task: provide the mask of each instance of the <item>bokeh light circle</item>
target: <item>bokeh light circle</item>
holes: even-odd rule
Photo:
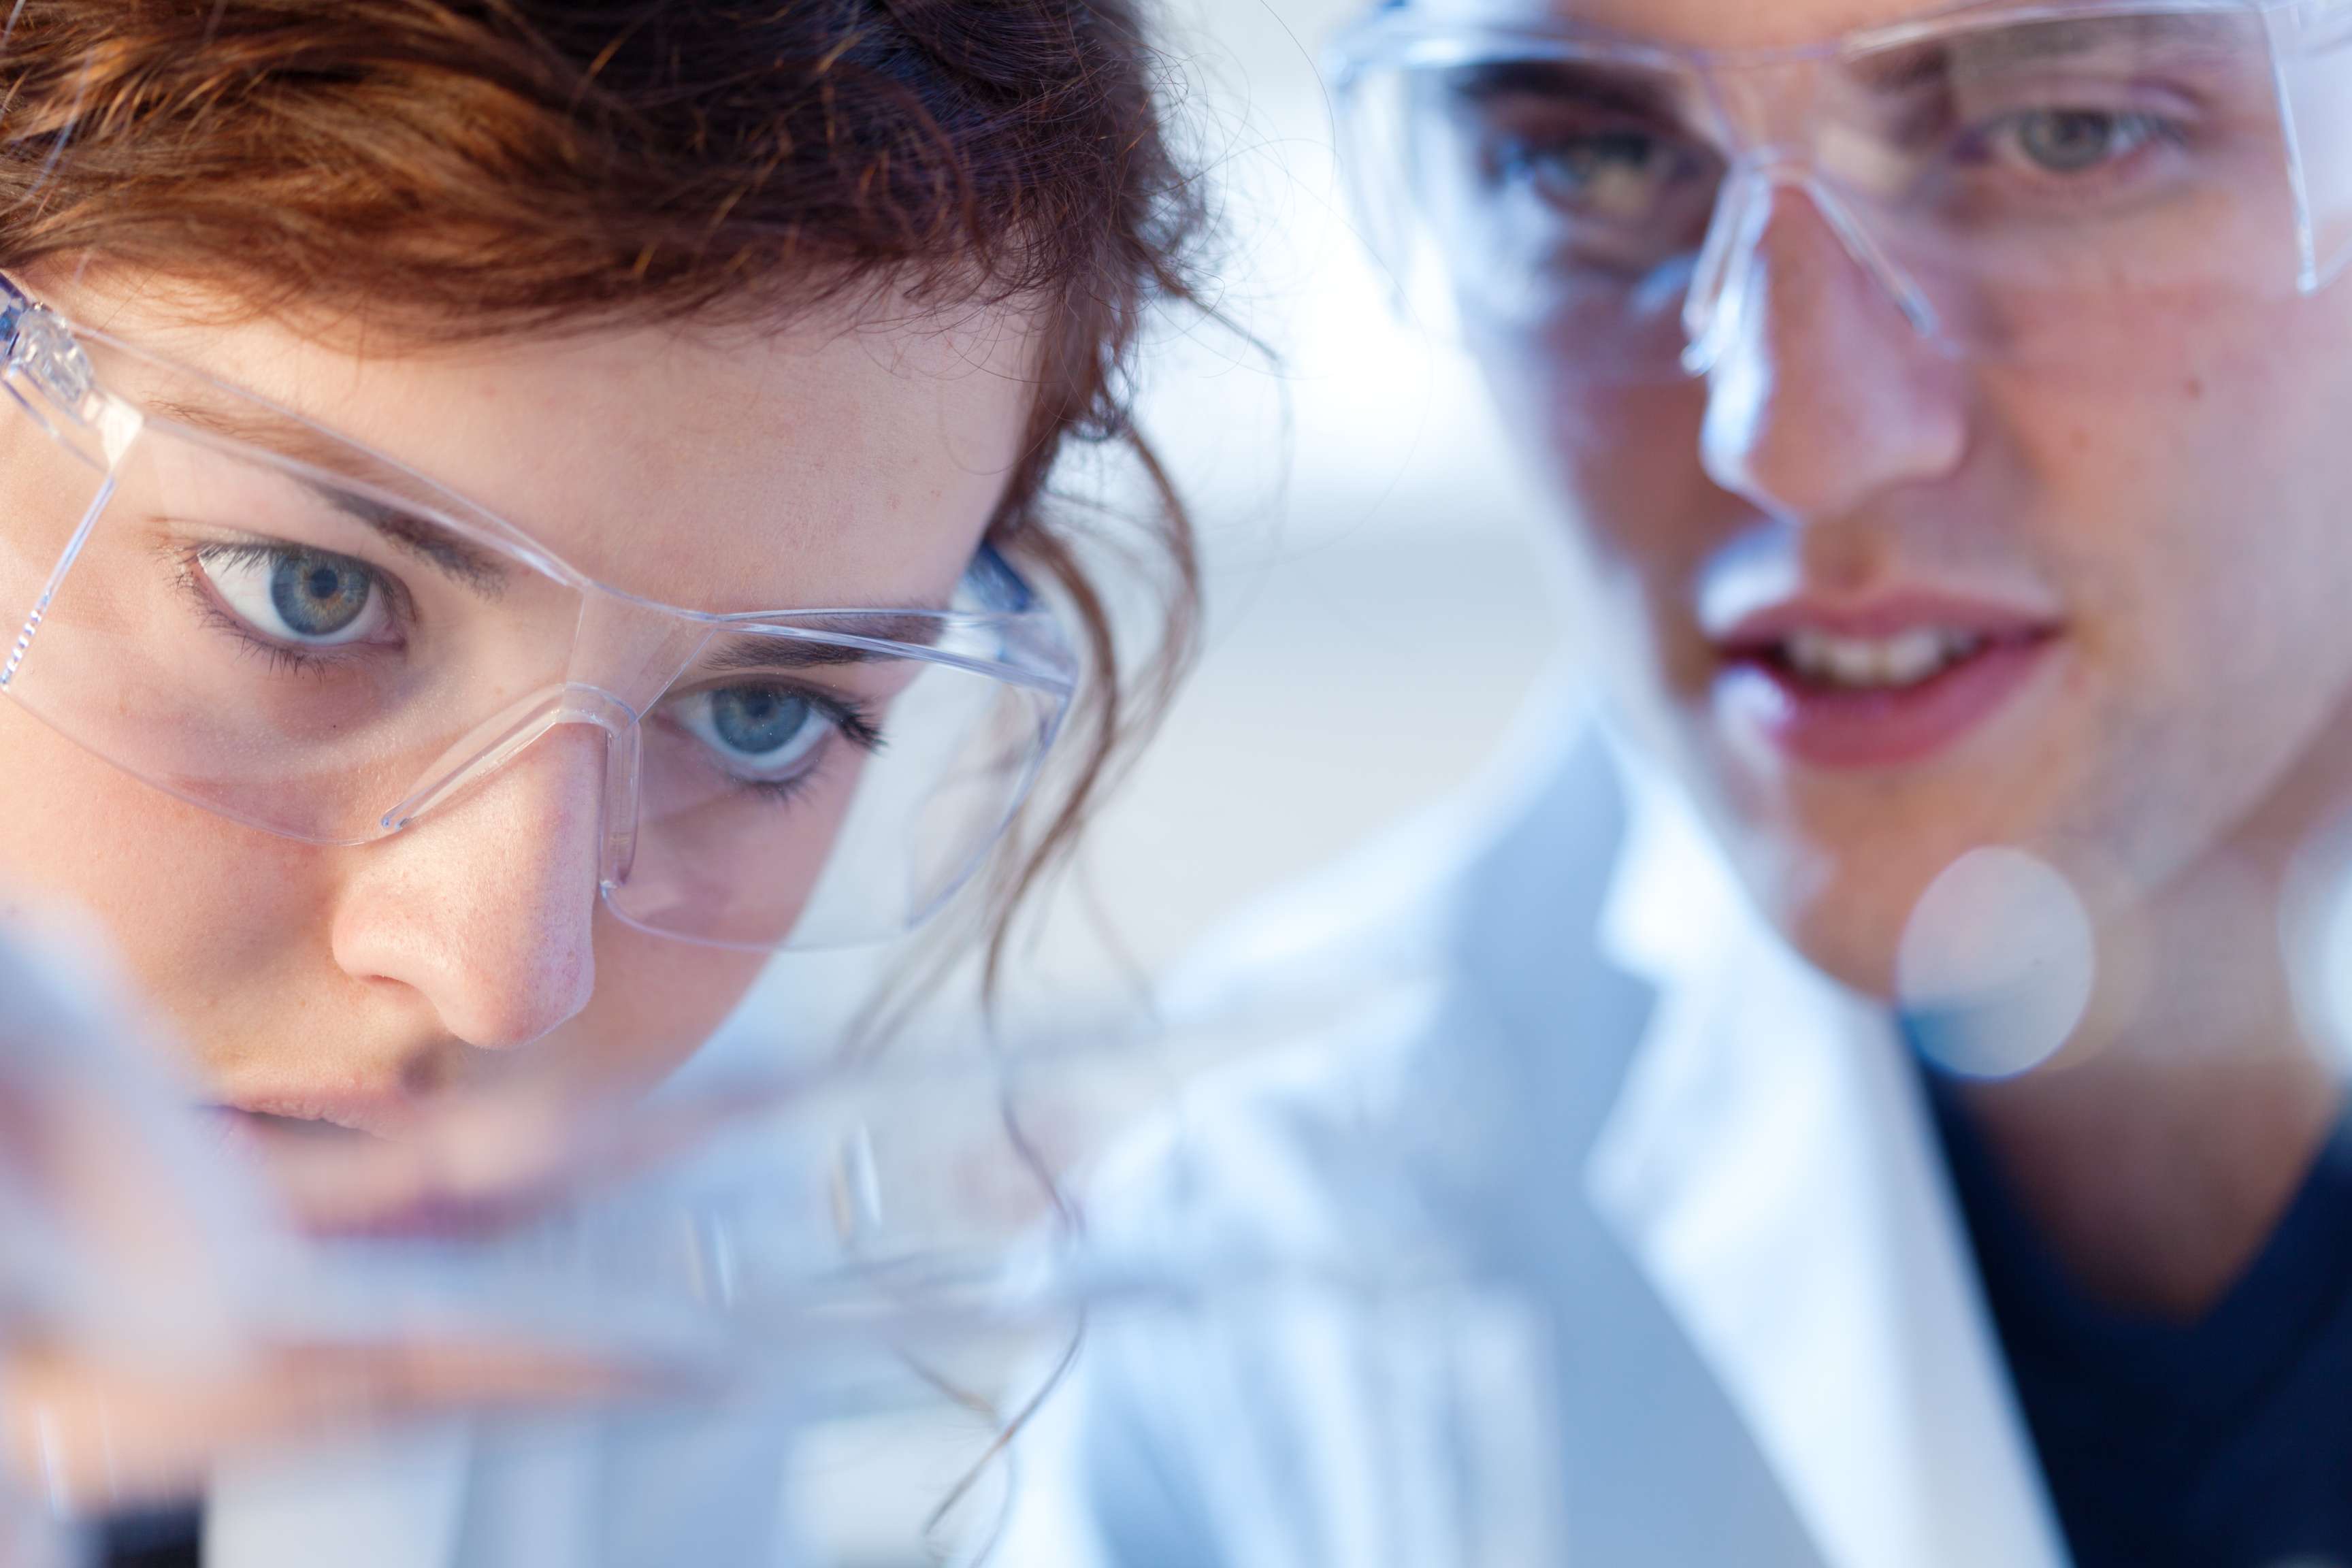
[[[2352,828],[2338,823],[2307,841],[2288,868],[2280,910],[2280,937],[2291,989],[2305,1034],[2338,1071],[2352,1071]]]
[[[2096,971],[2095,936],[2085,905],[2068,879],[2043,860],[2013,847],[1986,847],[1966,853],[1935,879],[1914,908],[1896,951],[1895,999],[1920,1052],[1948,1072],[1980,1079],[2015,1077],[2043,1064],[2063,1047],[2084,1020],[2093,994]]]

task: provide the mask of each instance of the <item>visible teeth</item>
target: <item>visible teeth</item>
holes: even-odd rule
[[[1788,634],[1780,645],[1781,657],[1794,672],[1809,680],[1858,689],[1903,688],[1918,685],[1979,652],[1983,640],[1970,634],[1945,628],[1918,627],[1882,638],[1851,637],[1804,627]]]
[[[1947,660],[1945,641],[1940,633],[1932,630],[1914,629],[1891,639],[1880,651],[1878,674],[1881,680],[1898,685],[1911,685],[1925,679],[1944,666]]]

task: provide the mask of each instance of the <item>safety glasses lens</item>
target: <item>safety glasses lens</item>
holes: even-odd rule
[[[1710,59],[1514,34],[1412,37],[1372,48],[1348,71],[1349,150],[1390,260],[1411,288],[1433,271],[1449,309],[1474,332],[1535,336],[1579,374],[1641,379],[1677,375],[1687,342],[1682,321],[1711,320],[1711,300],[1690,301],[1691,288],[1732,289],[1751,256],[1722,256],[1700,276],[1711,229],[1756,205],[1748,186],[1801,187],[1831,218],[1822,226],[1919,329],[1968,353],[2087,362],[2102,331],[2123,338],[2151,307],[2291,297],[2310,274],[2309,160],[2289,143],[2295,119],[2279,89],[2310,75],[2277,68],[2270,27],[2257,10],[2102,8],[2060,16],[1983,17],[1875,34],[1814,56]],[[1749,251],[1769,242],[1769,217],[1739,237]]]
[[[1002,613],[822,612],[760,623],[696,617],[566,579],[544,561],[399,489],[397,471],[362,477],[367,455],[257,407],[205,409],[179,401],[177,420],[149,417],[103,467],[26,406],[0,404],[0,610],[17,637],[4,678],[7,696],[67,738],[171,794],[257,827],[316,843],[357,844],[387,836],[482,787],[550,787],[552,767],[508,770],[561,726],[600,730],[603,746],[566,748],[577,787],[603,801],[598,860],[608,904],[625,920],[660,933],[750,948],[872,941],[913,926],[972,875],[1023,797],[1052,739],[1070,688],[1042,616]]]

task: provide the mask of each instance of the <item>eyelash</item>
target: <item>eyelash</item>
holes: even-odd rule
[[[283,643],[258,635],[249,624],[223,605],[207,584],[203,566],[207,558],[249,566],[271,564],[298,550],[293,544],[248,541],[213,541],[169,549],[174,577],[205,624],[236,640],[245,653],[266,659],[274,672],[322,678],[339,666],[349,663],[362,645],[312,649]],[[395,625],[404,628],[413,619],[414,604],[400,580],[366,562],[352,559],[368,574],[375,590],[383,593]]]
[[[247,654],[266,659],[276,672],[321,678],[350,659],[347,648],[310,649],[260,637],[239,616],[227,610],[206,586],[202,566],[207,556],[242,565],[273,564],[291,550],[291,546],[243,541],[209,542],[172,551],[174,577],[206,624],[234,638]],[[869,757],[881,753],[887,740],[867,705],[816,687],[793,686],[790,689],[821,711],[841,739]],[[789,779],[741,781],[744,788],[782,804],[796,798],[813,783],[820,768],[813,767]],[[413,605],[399,580],[362,562],[377,589],[386,594],[396,622],[404,626],[413,619]]]

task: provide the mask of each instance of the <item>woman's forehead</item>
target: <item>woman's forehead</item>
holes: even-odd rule
[[[1412,11],[1423,16],[1507,26],[1562,22],[1668,45],[1711,52],[1794,48],[1824,43],[1858,30],[1873,29],[1961,11],[1999,10],[2002,2],[1958,5],[1952,0],[1412,0]]]
[[[1015,463],[1035,382],[1025,321],[1007,313],[981,312],[954,322],[910,317],[900,324],[808,323],[768,334],[646,328],[422,353],[356,354],[263,324],[193,336],[139,334],[149,345],[289,406],[484,507],[591,576],[656,601],[715,611],[923,602],[951,590]]]

